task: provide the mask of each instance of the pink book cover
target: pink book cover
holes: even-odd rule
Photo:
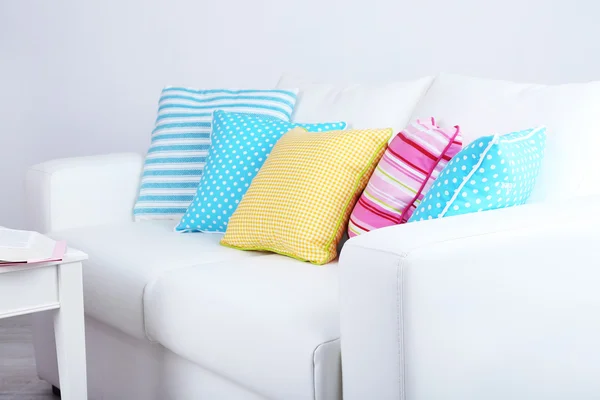
[[[0,262],[0,267],[11,266],[24,266],[32,264],[38,264],[42,263],[49,262],[61,261],[64,257],[66,253],[67,249],[67,245],[66,241],[57,241],[52,255],[50,258],[40,259],[33,259],[25,261],[19,262]]]

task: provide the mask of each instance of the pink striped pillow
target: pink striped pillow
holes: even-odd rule
[[[448,161],[462,149],[462,139],[458,125],[451,129],[443,129],[435,125],[435,121],[432,117],[429,121],[418,120],[410,124],[392,140],[380,161],[367,186],[355,206],[350,218],[348,232],[350,237],[383,227],[404,223],[408,220]]]

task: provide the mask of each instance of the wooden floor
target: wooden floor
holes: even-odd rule
[[[52,395],[51,386],[37,378],[33,351],[31,327],[28,315],[6,319],[0,319],[0,400],[58,400],[59,398]]]

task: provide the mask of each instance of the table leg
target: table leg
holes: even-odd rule
[[[61,396],[63,400],[87,400],[87,383],[84,318],[82,282],[82,263],[72,263],[58,266],[59,297],[60,307],[55,313],[54,324]]]

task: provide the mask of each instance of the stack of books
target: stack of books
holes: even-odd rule
[[[30,231],[17,230],[0,227],[0,267],[7,266],[12,266],[33,264],[58,261],[61,261],[65,255],[67,250],[66,242],[53,240],[39,233]]]

